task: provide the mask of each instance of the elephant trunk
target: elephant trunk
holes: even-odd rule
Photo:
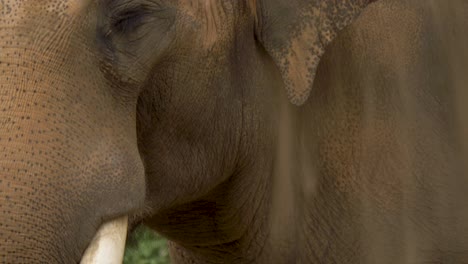
[[[11,16],[0,16],[0,263],[78,263],[96,233],[100,234],[106,231],[98,231],[101,223],[142,210],[145,198],[145,175],[137,144],[135,103],[116,100],[115,91],[101,72],[99,61],[91,48],[94,42],[85,40],[83,36],[92,35],[94,27],[77,23],[73,16],[58,16],[43,8],[43,2],[28,1],[27,5],[11,6]],[[30,16],[22,15],[26,11],[35,13]],[[120,221],[120,226],[126,226],[125,221]]]
[[[41,105],[48,106],[46,97],[37,101],[33,99],[34,87],[27,84],[23,86],[26,91],[23,95],[16,90],[22,85],[10,82],[11,86],[0,88],[0,158],[0,263],[76,263],[95,234],[103,219],[111,219],[127,210],[136,200],[112,185],[121,182],[124,189],[123,177],[134,174],[138,176],[138,166],[124,167],[136,162],[108,155],[109,160],[92,152],[109,152],[105,143],[90,149],[73,143],[69,138],[76,138],[80,141],[86,141],[59,123],[60,112],[46,111]],[[125,230],[119,235],[122,241],[118,247],[122,251],[126,235]],[[112,263],[120,263],[122,256],[115,261],[106,256]],[[120,226],[126,226],[127,222],[120,220]],[[105,228],[97,233],[101,235],[109,228]],[[49,85],[47,89],[55,89]],[[57,103],[54,107],[62,107]],[[38,88],[37,93],[43,92]]]
[[[81,240],[94,234],[93,225],[84,226],[75,223],[76,218],[93,218],[92,213],[84,209],[90,205],[85,196],[78,202],[77,197],[79,170],[75,161],[77,156],[70,151],[79,147],[70,142],[64,125],[59,121],[60,111],[64,105],[54,101],[45,88],[52,90],[54,87],[45,84],[45,80],[41,81],[40,73],[35,73],[36,78],[25,68],[21,71],[17,70],[22,63],[6,56],[6,51],[0,51],[0,71],[5,72],[0,78],[0,263],[71,263],[80,256],[81,246],[70,238],[77,237]],[[25,78],[14,77],[18,72],[26,72]],[[100,224],[96,222],[92,225]]]
[[[136,211],[141,208],[145,198],[144,170],[136,145],[136,133],[120,129],[108,116],[100,116],[91,100],[87,102],[72,102],[81,96],[68,85],[73,81],[66,81],[56,77],[46,78],[39,68],[25,68],[19,71],[15,69],[22,62],[11,63],[0,54],[0,70],[10,73],[0,77],[0,263],[78,263],[94,236],[105,238],[96,242],[98,250],[87,249],[87,252],[109,251],[106,246],[111,243],[120,251],[116,258],[103,255],[111,263],[119,263],[122,259],[126,235],[127,220],[118,220],[114,223],[106,224],[99,230],[102,223]],[[117,241],[111,236],[107,236],[109,227],[117,225],[121,231],[116,235]],[[102,255],[98,254],[93,257],[85,257],[82,263],[90,263],[89,259],[96,259],[97,263],[104,263]],[[14,76],[24,72],[24,77]],[[105,104],[106,98],[99,98]]]

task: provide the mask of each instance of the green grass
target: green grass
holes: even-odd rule
[[[169,264],[169,253],[167,247],[167,241],[161,237],[151,230],[143,226],[139,226],[131,235],[127,242],[127,246],[125,252],[124,260],[123,264]]]

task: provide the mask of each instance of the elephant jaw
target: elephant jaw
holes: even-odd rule
[[[97,263],[102,264],[119,264],[123,262],[124,251],[127,234],[128,218],[129,217],[125,216],[120,218],[104,223],[99,229],[89,246],[85,252],[80,263],[85,264]]]

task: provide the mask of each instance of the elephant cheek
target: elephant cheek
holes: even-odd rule
[[[106,166],[114,172],[104,177],[104,181],[98,184],[102,186],[99,200],[106,201],[96,206],[100,207],[97,211],[104,210],[100,213],[106,216],[118,215],[122,215],[122,212],[132,212],[143,206],[145,195],[145,182],[143,166],[139,156],[127,154],[111,160]],[[80,263],[84,264],[99,263],[105,264],[122,263],[124,254],[128,223],[128,215],[124,215],[105,222],[99,227],[84,253]],[[112,190],[109,192],[101,191],[103,190]]]
[[[82,185],[84,193],[82,194],[93,198],[95,210],[101,214],[106,219],[124,214],[130,211],[134,211],[142,207],[145,199],[145,174],[142,162],[136,148],[130,151],[118,150],[110,144],[102,148],[99,155],[91,155],[88,159],[88,163],[84,165],[82,174],[85,182]],[[101,160],[100,169],[93,171],[96,166],[94,162]],[[131,143],[127,146],[133,146]],[[107,156],[105,158],[98,156]],[[103,158],[106,162],[102,162]]]

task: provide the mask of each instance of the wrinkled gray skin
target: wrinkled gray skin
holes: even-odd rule
[[[468,263],[467,179],[462,160],[463,122],[457,118],[457,91],[466,86],[468,9],[466,1],[412,1],[386,0],[370,4],[352,25],[341,31],[369,1],[314,1],[148,0],[0,0],[0,263],[77,263],[101,223],[119,216],[130,215],[131,226],[144,222],[171,240],[172,262],[180,263]],[[325,51],[316,75],[318,60]]]

